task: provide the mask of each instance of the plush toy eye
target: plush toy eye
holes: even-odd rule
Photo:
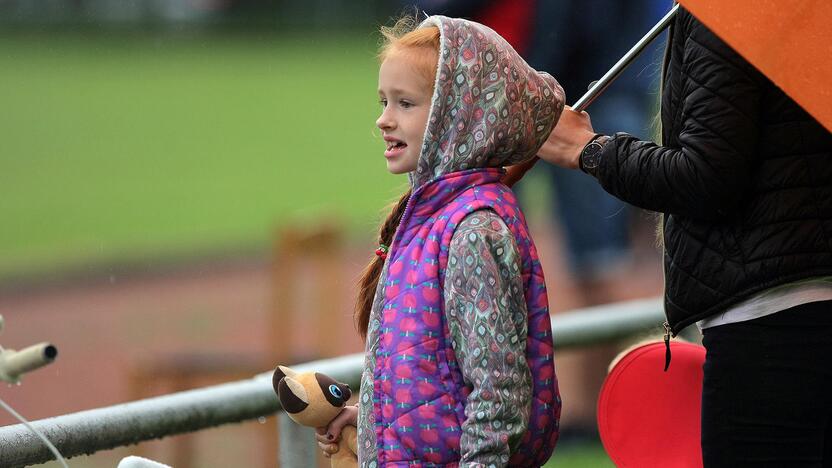
[[[339,387],[333,384],[329,386],[329,390],[331,395],[339,399],[343,397],[343,393]]]

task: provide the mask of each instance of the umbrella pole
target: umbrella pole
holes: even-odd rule
[[[578,112],[582,112],[599,96],[604,92],[607,88],[631,63],[670,23],[677,13],[679,5],[675,4],[671,10],[642,37],[615,65],[598,80],[591,85],[589,89],[571,108]],[[528,161],[512,166],[504,176],[501,181],[510,187],[520,180],[526,172],[532,168],[539,159],[537,156]]]
[[[584,111],[594,100],[604,92],[607,88],[660,33],[666,29],[678,11],[679,6],[677,3],[668,13],[645,34],[615,65],[602,76],[602,78],[592,84],[587,92],[572,106],[573,110],[580,112]]]

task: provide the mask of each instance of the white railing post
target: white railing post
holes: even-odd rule
[[[291,420],[285,412],[280,412],[277,418],[279,443],[278,456],[278,468],[306,468],[316,466],[317,446],[314,436],[314,430],[300,425]]]

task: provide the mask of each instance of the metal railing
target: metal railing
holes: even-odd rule
[[[249,379],[44,419],[33,422],[55,445],[65,457],[91,454],[99,451],[236,422],[272,415],[281,408],[271,386],[271,371]],[[553,338],[556,349],[575,348],[616,340],[655,328],[659,330],[664,319],[661,299],[646,299],[619,303],[577,310],[552,317]],[[54,459],[47,447],[22,424],[0,427],[0,463],[6,468],[47,462]],[[292,447],[291,452],[282,450],[278,456],[282,467],[308,466],[309,457],[314,456],[315,447],[311,429],[299,427],[284,416],[279,418],[281,447]],[[291,366],[298,371],[313,370],[328,374],[357,388],[363,361],[362,352],[336,358],[310,362]]]

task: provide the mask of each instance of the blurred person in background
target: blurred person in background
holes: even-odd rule
[[[577,100],[587,89],[589,84],[603,75],[671,6],[666,0],[635,0],[624,2],[613,0],[424,0],[400,5],[413,5],[429,14],[442,14],[468,17],[491,27],[502,36],[536,69],[552,73],[564,87],[568,102]],[[577,306],[591,306],[621,300],[627,279],[623,273],[633,266],[630,234],[631,226],[631,206],[606,193],[589,175],[550,165],[538,165],[535,170],[544,172],[551,186],[553,215],[551,220],[562,234],[564,259],[577,295]],[[661,57],[653,57],[648,50],[592,105],[593,123],[599,131],[619,130],[649,138],[652,118],[656,109],[654,92]],[[614,346],[602,346],[571,353],[557,364],[566,378],[562,379],[562,392],[565,402],[561,426],[563,438],[597,439],[595,416],[596,398],[606,373],[606,365],[615,354]],[[535,194],[528,191],[521,181],[513,187],[525,205],[534,202]]]
[[[541,0],[536,2],[534,26],[526,58],[533,67],[554,73],[562,83],[569,103],[573,102],[586,92],[590,84],[601,77],[665,12],[657,5],[668,3],[663,0],[633,0],[626,2],[614,0]],[[609,195],[585,174],[545,165],[539,169],[548,172],[554,196],[553,204],[565,238],[566,258],[574,281],[578,283],[582,304],[589,305],[607,303],[617,298],[607,283],[617,280],[630,263],[630,209],[625,203]],[[656,108],[654,94],[659,58],[651,58],[647,51],[592,104],[593,122],[600,131],[616,128],[637,135],[649,136],[652,117]]]
[[[586,92],[591,82],[600,78],[667,10],[668,2],[664,0],[540,0],[535,3],[534,20],[527,58],[532,67],[553,73],[562,82],[568,102],[573,102]],[[608,194],[589,175],[551,165],[539,165],[535,170],[545,172],[551,186],[553,213],[551,220],[561,231],[566,264],[579,306],[600,305],[630,298],[627,285],[632,279],[625,274],[634,267],[631,232],[634,211],[631,206]],[[596,400],[606,374],[607,365],[617,351],[617,345],[601,345],[560,355],[558,368],[562,376],[561,390],[565,403],[562,418],[562,435],[564,440],[588,440],[597,438]],[[654,92],[660,60],[648,50],[597,99],[592,103],[593,122],[600,131],[616,129],[649,138],[652,118],[656,109]],[[524,189],[521,180],[514,188],[528,204],[536,194]]]

